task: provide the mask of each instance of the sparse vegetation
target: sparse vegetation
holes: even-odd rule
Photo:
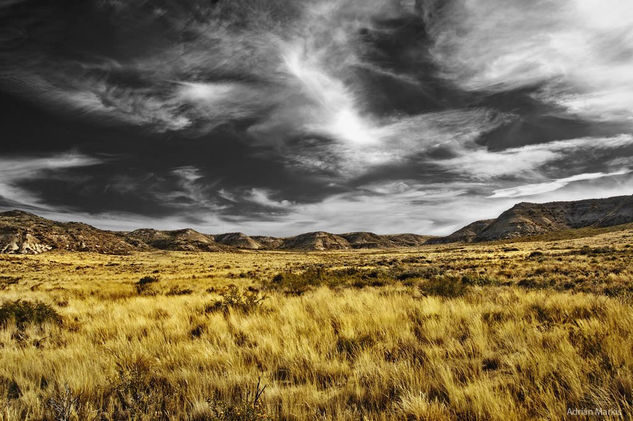
[[[240,290],[236,285],[230,285],[223,291],[219,293],[221,298],[204,307],[204,312],[207,313],[221,312],[227,314],[231,311],[247,314],[251,313],[257,310],[265,299],[265,296],[261,296],[257,291],[249,290]]]
[[[633,415],[633,308],[631,304],[633,231],[606,232],[597,237],[545,242],[492,243],[476,245],[427,246],[418,250],[377,250],[318,253],[190,253],[156,252],[126,256],[80,255],[58,252],[35,256],[1,256],[0,263],[4,283],[0,295],[0,418],[8,420],[79,420],[90,419],[135,420],[391,420],[458,420],[565,419],[568,408],[601,408],[621,412],[626,420]]]
[[[453,298],[462,296],[466,294],[469,285],[459,278],[454,276],[446,276],[444,277],[436,277],[421,285],[421,291],[427,295],[432,295],[449,298]]]
[[[152,291],[152,284],[159,282],[159,278],[154,276],[145,276],[135,283],[137,293],[140,294],[152,295],[155,291]]]
[[[14,323],[17,329],[22,330],[29,324],[41,325],[45,323],[53,323],[57,324],[61,323],[61,317],[50,305],[37,301],[33,302],[21,300],[7,301],[0,306],[0,327],[6,328],[9,323]]]

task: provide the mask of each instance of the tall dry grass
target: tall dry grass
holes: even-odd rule
[[[450,420],[584,419],[567,414],[569,409],[601,409],[631,420],[633,407],[633,310],[627,297],[629,237],[622,235],[564,242],[424,248],[416,251],[384,251],[324,254],[193,254],[163,253],[116,257],[108,256],[65,254],[1,258],[0,301],[8,309],[17,302],[42,303],[61,317],[36,317],[28,312],[21,324],[9,315],[0,321],[0,418],[8,420],[37,419],[173,419],[196,420],[227,419]],[[580,273],[589,281],[570,287],[564,286]],[[148,276],[157,280],[138,288],[139,279]],[[315,283],[299,289],[288,288],[303,283]],[[454,288],[441,287],[443,282],[455,282]]]

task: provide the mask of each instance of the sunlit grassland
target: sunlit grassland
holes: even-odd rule
[[[633,231],[623,230],[592,237],[554,241],[424,247],[416,249],[312,253],[255,252],[231,253],[145,253],[123,256],[60,253],[0,257],[0,304],[43,303],[62,319],[28,319],[37,311],[26,306],[24,323],[0,316],[0,417],[9,420],[34,419],[273,419],[302,420],[325,419],[358,420],[416,419],[499,420],[565,418],[569,408],[611,409],[630,419],[633,413],[633,310],[631,306]],[[137,284],[144,276],[150,280],[142,288]]]

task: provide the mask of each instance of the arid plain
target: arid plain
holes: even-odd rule
[[[227,253],[151,252],[117,256],[88,253],[51,252],[38,255],[3,255],[0,260],[0,416],[4,420],[38,419],[73,420],[139,419],[232,420],[280,419],[285,420],[385,420],[389,419],[440,420],[590,419],[590,415],[570,415],[573,411],[601,409],[618,418],[631,419],[633,412],[633,266],[633,227],[620,227],[563,232],[529,241],[425,246],[410,249],[315,252],[248,251]]]

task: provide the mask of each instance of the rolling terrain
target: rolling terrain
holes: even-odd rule
[[[203,234],[191,229],[164,231],[149,229],[140,229],[130,232],[113,232],[101,230],[82,223],[62,223],[53,221],[22,211],[12,211],[0,213],[0,253],[35,254],[53,250],[86,251],[108,254],[121,254],[136,251],[160,250],[213,252],[236,250],[291,250],[314,251],[419,247],[424,244],[466,243],[505,240],[516,240],[582,228],[603,228],[633,223],[633,196],[621,196],[605,199],[595,199],[572,202],[532,203],[519,203],[495,219],[476,221],[445,237],[435,237],[413,234],[378,235],[370,232],[335,234],[320,231],[284,238],[260,236],[250,236],[243,233]]]
[[[308,233],[286,239],[238,234],[206,235],[193,230],[110,232],[77,223],[58,223],[20,211],[0,213],[0,413],[0,420],[242,420],[449,420],[568,419],[570,411],[601,410],[615,419],[633,419],[633,224],[628,223],[629,198],[615,198],[604,201],[517,205],[494,220],[472,224],[444,239],[409,234],[397,235]]]
[[[596,408],[613,413],[615,419],[631,419],[633,396],[633,306],[633,269],[633,227],[585,232],[583,238],[514,242],[466,243],[391,249],[349,249],[316,252],[264,250],[235,252],[234,248],[211,253],[154,249],[122,255],[54,250],[38,255],[0,255],[0,418],[7,420],[285,420],[509,420],[565,419],[570,409]]]
[[[258,236],[249,236],[243,233],[212,234],[203,234],[191,229],[164,231],[152,229],[140,229],[129,232],[116,232],[101,230],[86,224],[70,222],[66,223],[52,221],[27,212],[15,210],[0,213],[0,253],[19,254],[37,254],[53,250],[93,252],[108,254],[123,254],[135,251],[163,250],[178,251],[209,252],[247,250],[297,250],[310,251],[343,250],[362,248],[386,248],[413,247],[422,245],[430,237],[415,234],[379,235],[364,232],[337,235],[325,232],[313,232],[285,238]]]

